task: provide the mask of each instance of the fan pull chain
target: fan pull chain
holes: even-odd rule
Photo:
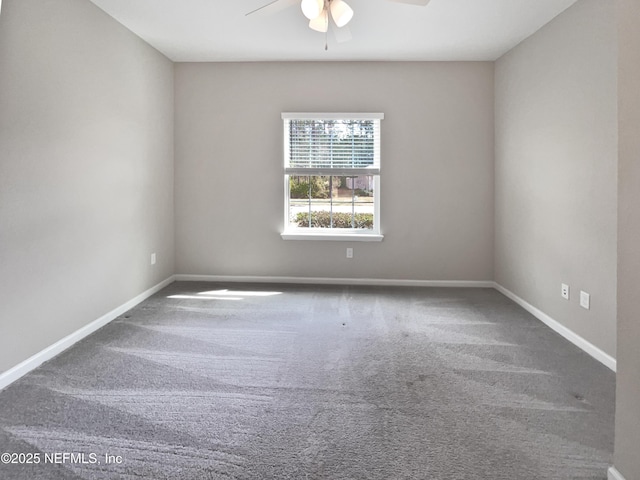
[[[325,51],[329,50],[328,49],[328,31],[326,31],[325,34]]]

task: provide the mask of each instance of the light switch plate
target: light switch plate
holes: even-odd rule
[[[580,295],[580,306],[586,309],[590,309],[590,294],[587,293],[581,290]]]

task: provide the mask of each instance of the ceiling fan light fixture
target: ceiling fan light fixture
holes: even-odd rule
[[[310,20],[309,25],[311,29],[319,32],[324,33],[328,31],[328,14],[326,8],[315,18]]]
[[[301,0],[301,9],[303,13],[309,20],[313,20],[319,16],[323,10],[324,6],[324,0]]]
[[[342,0],[332,0],[330,4],[331,14],[334,21],[337,27],[342,27],[349,23],[352,18],[354,13],[352,8],[348,4]]]

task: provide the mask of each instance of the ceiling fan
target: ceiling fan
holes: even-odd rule
[[[330,19],[338,29],[346,29],[346,25],[350,22],[354,14],[353,9],[343,0],[274,0],[254,10],[247,13],[246,16],[259,12],[272,11],[280,10],[299,2],[303,14],[309,21],[309,28],[318,32],[325,33],[328,31]],[[421,6],[426,6],[430,0],[389,0],[394,2]],[[351,34],[342,35],[343,41],[351,38]],[[325,43],[325,50],[328,48]]]

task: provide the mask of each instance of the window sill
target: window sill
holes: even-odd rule
[[[283,240],[291,240],[336,241],[361,242],[380,242],[383,240],[384,236],[380,234],[360,233],[330,233],[308,232],[285,232],[280,234]]]

